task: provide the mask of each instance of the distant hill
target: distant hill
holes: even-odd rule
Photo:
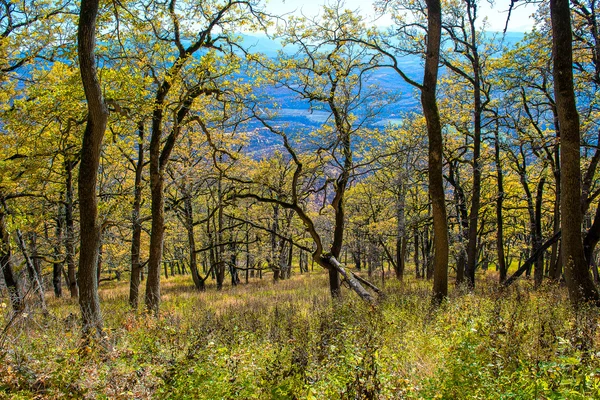
[[[398,123],[408,112],[420,110],[420,103],[418,94],[415,88],[406,82],[391,68],[382,68],[373,72],[368,83],[374,85],[395,96],[395,100],[384,109],[377,118],[369,123],[369,127],[383,127],[389,124]],[[317,128],[328,118],[329,114],[326,110],[311,110],[309,104],[304,100],[298,99],[296,95],[288,91],[273,88],[270,93],[282,107],[278,110],[274,123],[288,126],[288,130],[292,133],[308,132]],[[241,40],[244,47],[255,53],[261,53],[273,58],[282,50],[290,55],[298,49],[292,46],[282,47],[281,41],[270,38],[263,34],[244,35]],[[263,129],[258,124],[251,124],[250,128],[255,133],[251,135],[250,151],[259,154],[272,150],[280,141],[277,137]],[[417,56],[406,56],[400,62],[400,67],[411,78],[418,82],[422,79],[423,67],[421,58]],[[504,35],[497,32],[489,32],[488,35],[496,40],[502,40],[502,46],[513,47],[525,34],[518,32],[508,32]]]

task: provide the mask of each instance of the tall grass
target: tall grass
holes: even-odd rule
[[[549,285],[533,292],[526,282],[509,291],[499,293],[491,282],[471,293],[454,289],[447,303],[435,310],[430,309],[430,283],[409,279],[402,284],[390,279],[386,283],[386,296],[377,307],[362,303],[347,291],[340,302],[330,300],[324,274],[310,274],[274,284],[266,279],[217,292],[212,286],[204,293],[193,291],[189,278],[175,277],[163,282],[161,316],[157,319],[127,309],[127,283],[111,283],[100,291],[106,330],[114,349],[111,353],[79,346],[78,305],[69,299],[48,299],[50,317],[33,312],[19,317],[4,334],[0,356],[0,398],[76,398],[269,399],[367,399],[428,398],[461,399],[600,398],[600,368],[596,309],[574,311],[569,307],[564,288]],[[6,326],[11,313],[6,309],[0,320]]]

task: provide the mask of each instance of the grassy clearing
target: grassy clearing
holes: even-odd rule
[[[597,335],[597,313],[591,310],[574,313],[569,307],[564,289],[549,285],[534,293],[525,283],[505,293],[497,293],[490,282],[473,293],[452,292],[449,302],[436,312],[429,310],[430,283],[410,279],[402,285],[392,280],[385,281],[387,296],[377,308],[364,304],[347,291],[341,303],[333,304],[328,293],[325,275],[314,273],[273,284],[267,279],[218,292],[211,287],[204,294],[193,291],[189,277],[175,277],[163,282],[161,317],[156,319],[127,310],[127,282],[111,283],[101,289],[106,331],[115,350],[107,355],[95,348],[80,349],[77,305],[71,299],[49,299],[50,317],[31,313],[21,317],[8,329],[1,342],[0,398],[71,398],[276,399],[475,398],[486,399],[513,398],[600,398],[600,352]],[[10,315],[6,309],[0,321],[5,326]]]

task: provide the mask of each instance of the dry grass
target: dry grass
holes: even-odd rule
[[[128,282],[109,282],[100,289],[105,326],[114,350],[108,354],[96,348],[81,348],[78,323],[78,306],[73,300],[48,298],[50,317],[34,311],[18,317],[3,336],[0,369],[0,398],[284,398],[501,398],[589,398],[600,394],[600,371],[595,309],[576,313],[569,308],[564,289],[550,285],[534,292],[526,281],[507,292],[498,292],[492,277],[479,277],[482,283],[475,293],[452,289],[449,301],[436,311],[429,308],[430,283],[409,277],[403,284],[389,279],[384,282],[387,296],[377,308],[364,304],[346,291],[341,302],[330,301],[325,273],[311,273],[274,284],[267,278],[217,291],[211,283],[202,294],[194,290],[189,276],[176,276],[162,281],[161,315],[158,319],[127,309]],[[0,321],[5,326],[12,315],[6,309]]]

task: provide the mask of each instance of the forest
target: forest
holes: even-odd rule
[[[279,13],[264,0],[0,0],[0,399],[149,399],[500,399],[600,399],[599,263],[600,259],[600,126],[598,120],[600,77],[600,7],[595,0],[510,1],[504,5],[504,32],[491,32],[482,0],[375,0],[353,10],[341,1],[324,2],[318,13]],[[510,21],[527,6],[536,6],[533,27],[526,33],[510,33]],[[390,26],[377,25],[371,14],[392,21]]]

